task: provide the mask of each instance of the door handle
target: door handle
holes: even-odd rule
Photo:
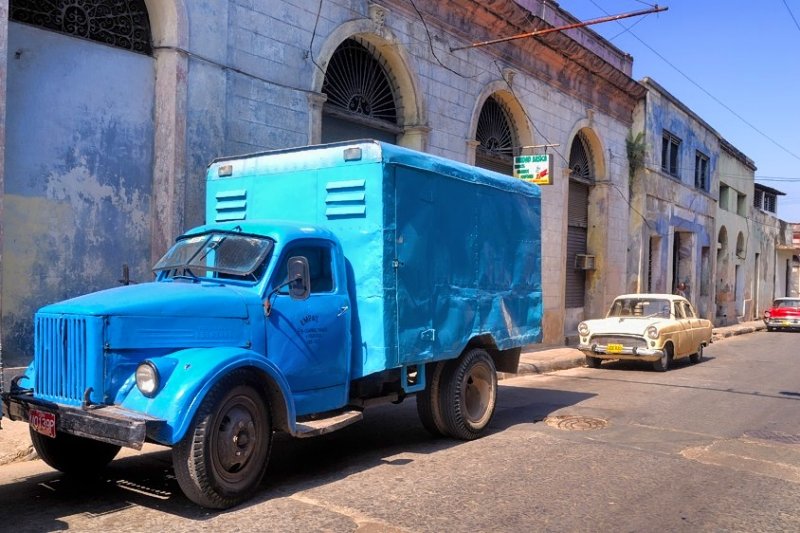
[[[337,317],[339,317],[341,316],[348,311],[349,307],[350,306],[345,305],[341,307],[339,313],[338,311]]]

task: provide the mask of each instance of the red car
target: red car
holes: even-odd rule
[[[781,329],[800,329],[800,298],[792,298],[786,297],[775,299],[771,308],[764,311],[763,319],[767,327],[768,332]]]

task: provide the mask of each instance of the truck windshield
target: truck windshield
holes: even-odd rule
[[[273,242],[268,239],[254,236],[223,232],[213,232],[206,234],[187,237],[180,240],[159,260],[153,268],[154,272],[162,272],[166,278],[180,278],[199,279],[203,278],[230,279],[245,281],[257,281],[263,273],[264,267],[273,248]]]

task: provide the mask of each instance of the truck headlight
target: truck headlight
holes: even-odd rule
[[[136,385],[142,394],[148,397],[152,397],[159,388],[160,376],[156,367],[151,361],[145,361],[138,366],[136,370]]]
[[[646,331],[646,335],[651,339],[656,340],[659,336],[659,332],[657,327],[655,326],[649,326]]]
[[[587,336],[589,333],[589,329],[588,325],[584,322],[581,322],[578,327],[578,333],[582,336]]]

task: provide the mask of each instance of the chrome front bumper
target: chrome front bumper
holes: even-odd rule
[[[778,328],[785,328],[800,329],[800,320],[791,318],[789,319],[765,319],[764,322],[767,327]]]
[[[586,355],[604,359],[627,359],[634,360],[655,361],[660,359],[664,356],[664,351],[660,349],[655,349],[624,346],[622,350],[618,351],[609,351],[607,345],[595,344],[588,345],[582,344],[577,347]]]

